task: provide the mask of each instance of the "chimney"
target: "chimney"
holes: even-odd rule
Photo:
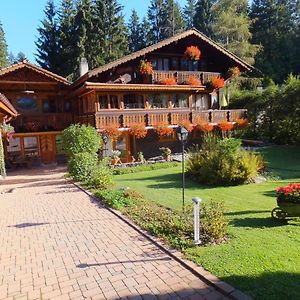
[[[80,63],[79,69],[80,73],[80,77],[86,74],[87,72],[88,74],[89,68],[88,63],[86,58],[81,58]]]

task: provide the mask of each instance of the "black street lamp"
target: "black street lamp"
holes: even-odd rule
[[[103,152],[103,156],[104,158],[106,153],[104,152],[107,150],[106,147],[106,146],[108,142],[109,138],[104,132],[102,135],[102,139],[104,144]]]
[[[185,209],[185,174],[184,161],[184,157],[185,145],[187,141],[188,137],[188,132],[184,127],[180,126],[176,129],[176,132],[177,140],[181,142],[182,146],[182,204],[183,212]]]

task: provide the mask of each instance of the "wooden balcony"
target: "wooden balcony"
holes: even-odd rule
[[[157,83],[165,79],[171,78],[175,77],[177,79],[177,83],[180,84],[185,84],[191,76],[195,77],[201,81],[203,85],[204,85],[211,80],[211,78],[220,76],[222,74],[214,72],[190,71],[154,71],[152,77],[152,81],[153,83]]]
[[[160,109],[154,110],[130,110],[102,111],[96,113],[96,129],[102,129],[108,126],[114,126],[122,128],[127,128],[134,124],[142,124],[147,127],[151,127],[156,125],[159,123],[164,123],[168,125],[177,125],[184,121],[189,121],[191,124],[199,122],[210,123],[218,123],[222,121],[228,121],[232,122],[239,118],[246,116],[246,109],[228,110],[218,110],[196,111],[192,111],[185,109]]]

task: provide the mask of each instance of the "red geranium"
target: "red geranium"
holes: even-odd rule
[[[234,124],[230,122],[224,121],[223,121],[219,123],[218,126],[221,130],[222,132],[226,132],[232,130],[234,126]]]
[[[162,79],[159,83],[163,85],[177,85],[177,81],[175,77],[169,77],[171,78],[166,78]]]
[[[187,120],[182,120],[184,121],[179,122],[179,126],[184,127],[188,132],[192,132],[194,128],[192,124]]]
[[[187,79],[186,84],[189,85],[196,86],[201,85],[202,85],[202,84],[201,80],[194,76],[191,76]]]
[[[186,59],[191,60],[197,61],[200,60],[201,52],[197,46],[191,46],[187,47],[185,52],[184,55]]]
[[[225,83],[224,78],[218,77],[213,77],[210,82],[211,86],[215,89],[219,89],[223,87]]]
[[[197,123],[195,129],[196,130],[206,132],[210,132],[214,130],[214,125],[213,125],[209,123],[199,122],[201,123]]]
[[[247,127],[249,123],[248,120],[249,119],[243,118],[240,118],[236,119],[236,122],[239,128],[243,128]]]
[[[155,127],[154,129],[156,132],[160,137],[165,136],[171,136],[173,134],[174,130],[173,128],[169,127],[164,123],[158,123]]]
[[[235,66],[236,67],[229,68],[228,73],[228,75],[234,77],[238,77],[240,74],[241,73],[239,67]]]
[[[139,73],[143,75],[151,75],[153,72],[153,68],[152,63],[146,60],[141,60],[140,62],[139,69]]]
[[[144,138],[145,138],[147,134],[147,130],[145,126],[140,124],[133,124],[132,126],[131,124],[129,131],[130,135],[132,135],[136,137],[137,139]]]
[[[121,133],[118,129],[118,127],[113,125],[109,125],[111,126],[106,126],[104,129],[105,134],[109,137],[114,140],[116,140],[120,137]]]
[[[276,190],[277,195],[277,199],[280,203],[281,202],[300,203],[300,183],[296,184],[297,183],[291,183],[287,186],[281,187],[277,189]]]

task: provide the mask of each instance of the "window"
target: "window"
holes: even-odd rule
[[[173,108],[188,108],[188,100],[189,96],[186,94],[173,94],[172,97],[172,102]]]
[[[207,94],[197,94],[193,96],[193,101],[192,108],[199,111],[201,110],[205,110],[209,109],[209,99]]]
[[[179,66],[178,59],[176,58],[171,58],[171,70],[179,70]]]
[[[106,95],[99,95],[100,110],[101,109],[108,109],[108,96]]]
[[[43,112],[46,113],[56,113],[56,101],[54,100],[45,100],[43,103]]]
[[[169,98],[167,94],[152,94],[148,96],[148,100],[150,108],[168,108],[168,104]]]
[[[170,68],[169,63],[169,59],[167,58],[158,58],[156,61],[156,68],[154,69],[161,70],[169,71]]]
[[[34,157],[38,157],[38,140],[36,136],[32,136],[34,137],[24,137],[24,147],[25,157],[29,157],[30,158]]]
[[[143,97],[142,95],[130,94],[126,94],[123,96],[124,104],[125,109],[142,108],[144,108],[144,102]]]
[[[115,95],[110,95],[110,108],[114,109],[118,109],[119,108],[118,105],[118,97]]]
[[[64,112],[71,112],[71,102],[69,101],[64,101]]]
[[[122,158],[126,158],[127,156],[126,139],[126,137],[125,136],[121,136],[115,143],[115,150],[119,150],[121,152],[121,156],[120,157]]]

